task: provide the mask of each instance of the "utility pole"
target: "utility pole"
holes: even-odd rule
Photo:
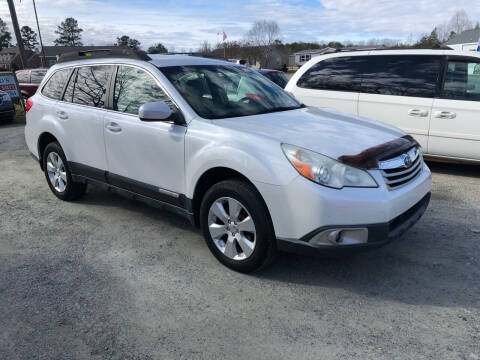
[[[35,0],[32,0],[33,4],[34,10],[37,26],[39,37],[40,44],[42,52],[42,56],[44,56],[41,58],[42,66],[42,67],[46,67],[46,58],[41,35],[39,24],[36,7],[35,2]]]
[[[13,0],[7,0],[9,7],[10,12],[13,26],[16,38],[22,64],[22,67],[25,68],[27,64],[23,43],[19,27]]]

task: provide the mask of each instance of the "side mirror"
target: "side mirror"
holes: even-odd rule
[[[162,101],[153,102],[144,104],[140,106],[139,111],[139,116],[140,120],[145,121],[173,121],[178,124],[184,124],[183,116],[177,113],[174,113],[166,103]]]

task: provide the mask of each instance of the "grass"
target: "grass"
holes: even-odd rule
[[[15,117],[13,123],[16,124],[25,124],[26,122],[26,114],[24,109],[22,105],[20,104],[14,104],[15,108]]]

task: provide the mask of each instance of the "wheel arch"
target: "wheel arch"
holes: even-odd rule
[[[222,181],[236,179],[243,181],[250,185],[254,188],[264,205],[267,212],[267,215],[273,230],[273,224],[268,207],[264,199],[259,190],[252,181],[251,181],[244,175],[236,170],[226,167],[221,166],[217,167],[214,167],[207,170],[201,175],[195,185],[193,194],[192,205],[192,210],[193,210],[195,226],[200,227],[199,215],[200,213],[200,206],[205,193],[214,185]]]
[[[37,147],[40,166],[43,172],[43,153],[46,147],[49,143],[56,142],[60,143],[58,139],[51,133],[47,131],[44,131],[39,137],[37,143]]]

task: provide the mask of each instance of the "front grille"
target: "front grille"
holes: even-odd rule
[[[423,165],[423,159],[420,150],[415,147],[405,153],[390,159],[379,161],[379,168],[386,183],[389,189],[394,189],[406,184],[416,178],[421,172]]]

